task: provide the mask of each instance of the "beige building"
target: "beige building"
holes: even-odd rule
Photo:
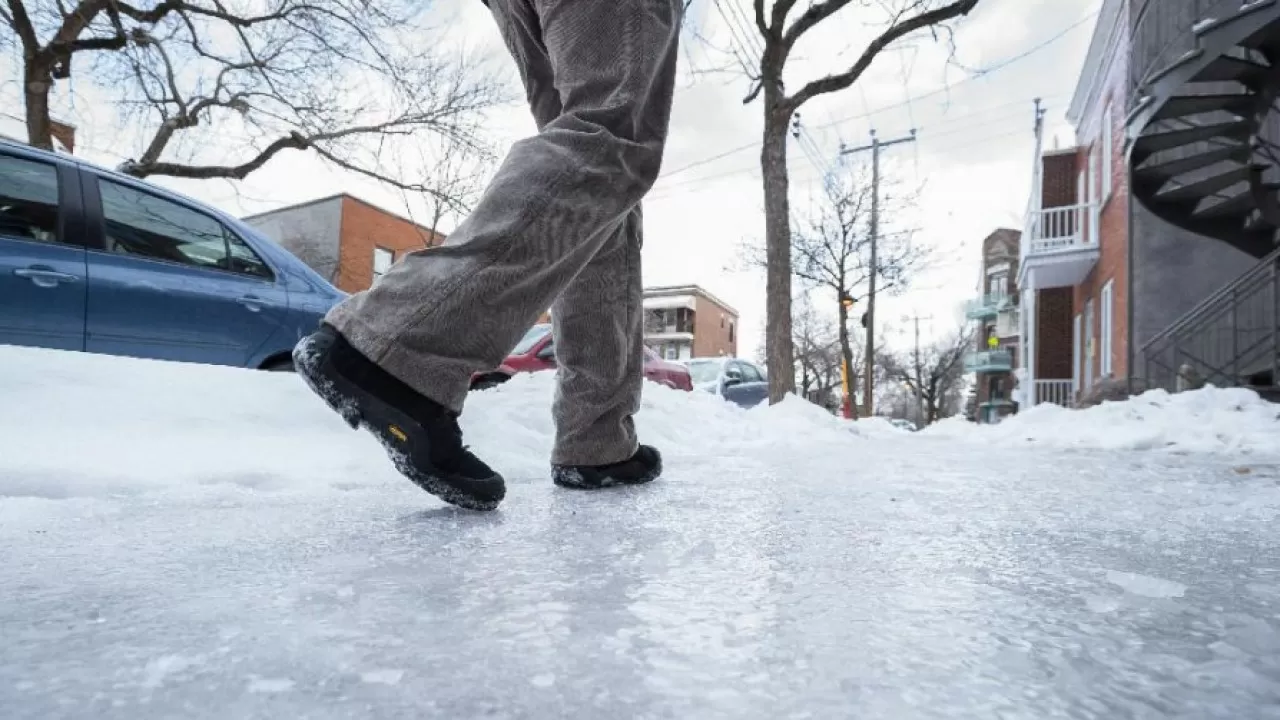
[[[645,316],[645,343],[662,357],[669,360],[683,360],[700,357],[737,356],[739,315],[736,310],[698,285],[645,288],[643,305]]]

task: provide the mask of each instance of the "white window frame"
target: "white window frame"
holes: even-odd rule
[[[1112,357],[1113,309],[1113,280],[1108,280],[1102,289],[1100,300],[1100,311],[1101,315],[1099,324],[1100,336],[1100,365],[1099,376],[1108,378],[1112,373]]]
[[[1090,298],[1085,301],[1084,312],[1084,319],[1083,386],[1085,390],[1092,388],[1094,377],[1093,366],[1094,368],[1093,357],[1095,353],[1090,351],[1095,345],[1094,300]]]
[[[1073,395],[1081,390],[1082,376],[1083,339],[1082,322],[1082,314],[1078,313],[1074,315],[1073,324],[1073,355],[1072,362],[1073,372],[1072,379]]]
[[[1101,178],[1101,194],[1103,203],[1109,200],[1113,192],[1112,164],[1113,146],[1112,109],[1109,101],[1104,108],[1102,118],[1102,156],[1100,164]]]
[[[374,279],[379,278],[387,272],[394,263],[394,251],[375,246],[373,253],[373,266],[372,274]],[[379,259],[385,257],[386,259],[385,266],[380,269]]]

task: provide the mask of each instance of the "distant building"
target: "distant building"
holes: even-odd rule
[[[701,357],[737,356],[739,315],[736,310],[699,286],[698,285],[655,287],[645,289],[643,302],[645,343],[662,357],[669,360],[682,360]]]
[[[1018,294],[1016,286],[1021,232],[1010,229],[997,229],[983,241],[981,295],[967,304],[966,316],[980,324],[974,351],[966,359],[966,368],[976,374],[973,415],[978,422],[993,423],[1017,410],[1012,397],[1019,357],[1020,325]]]
[[[368,289],[376,278],[409,252],[440,244],[445,237],[409,219],[347,194],[340,194],[245,217],[244,221],[285,247],[341,290],[352,293]]]

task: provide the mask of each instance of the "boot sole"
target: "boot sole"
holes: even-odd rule
[[[576,490],[600,490],[623,486],[632,486],[646,484],[655,480],[662,475],[663,466],[661,461],[649,472],[637,478],[631,479],[620,479],[606,476],[601,483],[587,482],[580,470],[569,468],[553,471],[553,483],[560,487]]]
[[[423,490],[447,503],[470,510],[489,511],[496,509],[502,499],[481,498],[460,489],[439,476],[421,471],[410,459],[401,444],[406,442],[413,446],[423,433],[417,423],[407,416],[373,397],[360,391],[336,373],[330,373],[327,377],[320,372],[324,361],[323,350],[312,347],[313,340],[306,338],[294,349],[293,357],[296,371],[312,391],[318,396],[353,429],[365,429],[379,441],[398,472]],[[392,434],[392,428],[400,430],[404,437],[397,437]]]

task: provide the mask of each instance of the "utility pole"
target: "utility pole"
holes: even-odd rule
[[[911,129],[910,135],[887,141],[879,140],[874,129],[870,131],[871,143],[863,146],[841,150],[841,156],[870,150],[872,154],[872,204],[870,222],[870,266],[868,304],[864,319],[866,331],[866,371],[864,381],[864,417],[872,417],[874,413],[873,396],[874,385],[875,333],[874,317],[878,271],[877,247],[879,236],[879,212],[880,152],[883,148],[916,140],[916,129]]]
[[[922,424],[927,422],[924,405],[924,392],[922,372],[922,366],[920,358],[920,321],[923,319],[927,321],[932,320],[932,316],[921,317],[917,315],[910,318],[903,318],[912,320],[914,324],[914,355],[913,365],[915,380],[917,407],[918,418]]]

